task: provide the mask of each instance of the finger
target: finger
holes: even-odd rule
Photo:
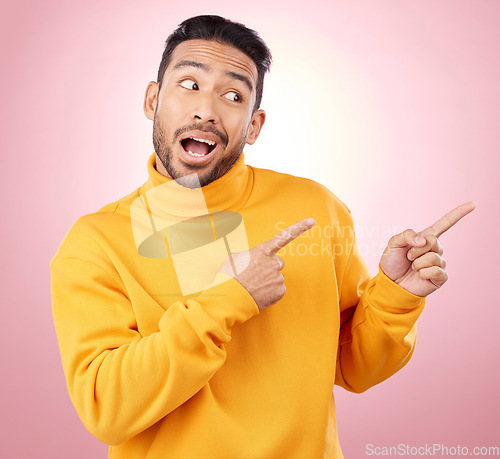
[[[311,218],[307,218],[296,223],[283,230],[271,239],[261,244],[264,249],[268,255],[273,255],[275,254],[293,240],[303,233],[311,228],[315,225],[315,221]]]
[[[279,256],[275,256],[275,257],[277,261],[279,266],[279,269],[280,271],[284,268],[285,264],[284,260],[280,257]]]
[[[442,256],[443,252],[443,248],[439,240],[434,235],[430,235],[425,237],[426,243],[423,247],[414,247],[409,250],[407,254],[407,258],[411,261],[416,259],[424,254],[428,252],[435,252]]]
[[[448,279],[448,275],[445,269],[436,266],[431,266],[433,267],[424,268],[418,271],[420,278],[424,280],[428,280],[438,287],[441,287]]]
[[[475,209],[475,203],[471,202],[466,203],[462,204],[451,211],[438,220],[432,225],[420,232],[423,236],[432,235],[438,237],[453,226],[461,219]]]
[[[418,246],[422,246],[426,244],[426,240],[412,229],[408,229],[403,232],[396,235],[391,238],[388,243],[388,247],[393,248],[403,248],[409,246],[417,247]]]
[[[414,262],[413,260],[412,266],[415,271],[418,271],[422,269],[431,267],[436,266],[445,269],[446,267],[446,263],[445,259],[438,254],[434,252],[428,252],[418,258]]]

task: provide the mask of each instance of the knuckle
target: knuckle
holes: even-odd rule
[[[393,243],[399,238],[401,233],[394,235],[391,237],[390,238],[388,242],[389,245],[393,245],[391,244]]]
[[[407,228],[409,229],[404,230],[402,234],[406,239],[414,237],[416,233],[413,229]]]
[[[434,252],[431,252],[430,255],[432,258],[432,260],[431,260],[434,265],[441,266],[442,264],[442,258],[439,256],[440,255]]]
[[[276,294],[281,298],[285,295],[286,291],[286,287],[284,281],[285,281],[284,277],[281,272],[278,272],[278,279],[276,287]]]
[[[262,255],[271,256],[273,251],[271,244],[263,244],[258,246],[251,250],[255,250],[257,256],[258,255]]]
[[[286,230],[284,230],[278,235],[280,243],[286,243],[290,240],[292,239],[292,235],[290,231]]]
[[[439,267],[436,267],[436,273],[434,277],[435,279],[440,281],[443,282],[447,279],[446,278],[447,275],[445,270]]]
[[[426,241],[433,246],[438,242],[437,237],[434,235],[430,234],[426,236],[425,237]]]
[[[438,253],[434,253],[434,251],[432,257],[433,261],[433,264],[438,267],[440,268],[444,268],[446,267],[446,263],[445,259],[441,257]]]
[[[430,235],[426,237],[426,239],[432,250],[433,249],[438,249],[440,245],[439,241],[437,237],[433,235]]]
[[[277,256],[276,255],[276,259],[278,263],[279,270],[282,270],[284,268],[285,264],[284,260],[281,257]]]

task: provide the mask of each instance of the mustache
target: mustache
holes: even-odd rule
[[[184,126],[176,130],[173,137],[174,141],[184,133],[188,131],[194,130],[198,130],[204,132],[209,132],[218,136],[221,140],[225,148],[228,144],[228,136],[223,133],[216,128],[212,125],[201,125],[196,123],[192,123],[194,124]]]

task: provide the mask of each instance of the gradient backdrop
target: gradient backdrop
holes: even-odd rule
[[[0,20],[1,49],[0,122],[2,240],[1,289],[2,293],[0,455],[6,458],[105,458],[108,448],[90,435],[81,424],[67,395],[51,313],[49,261],[75,219],[131,192],[146,180],[146,160],[153,150],[151,138],[152,124],[143,114],[142,105],[146,84],[155,78],[166,37],[181,20],[197,14],[214,13],[236,19],[259,31],[274,53],[274,66],[267,80],[263,105],[269,117],[257,144],[246,150],[247,163],[312,178],[333,190],[352,209],[362,251],[373,273],[388,237],[408,227],[420,230],[463,201],[474,200],[478,208],[442,237],[451,280],[431,297],[420,320],[416,353],[406,368],[389,380],[359,396],[336,388],[340,440],[347,458],[365,457],[365,444],[378,446],[440,444],[447,446],[500,446],[499,343],[496,321],[500,321],[498,252],[500,87],[500,2],[492,0],[405,1],[401,0],[307,1],[255,0],[243,3],[227,0],[179,2],[157,1],[23,1],[2,2]]]

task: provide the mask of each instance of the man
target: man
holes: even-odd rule
[[[143,109],[153,124],[154,153],[148,161],[149,180],[134,193],[76,221],[51,263],[54,317],[70,396],[84,424],[92,434],[110,446],[110,458],[342,458],[337,435],[333,389],[334,384],[359,393],[391,376],[407,363],[414,349],[417,319],[424,307],[424,297],[444,284],[447,278],[439,236],[475,207],[472,203],[462,205],[419,234],[410,229],[391,238],[381,260],[379,273],[372,280],[357,250],[350,211],[329,191],[312,181],[246,166],[242,152],[245,144],[254,144],[266,119],[260,107],[264,76],[272,60],[268,48],[255,32],[218,16],[202,16],[186,20],[168,39],[156,82],[148,83]]]

